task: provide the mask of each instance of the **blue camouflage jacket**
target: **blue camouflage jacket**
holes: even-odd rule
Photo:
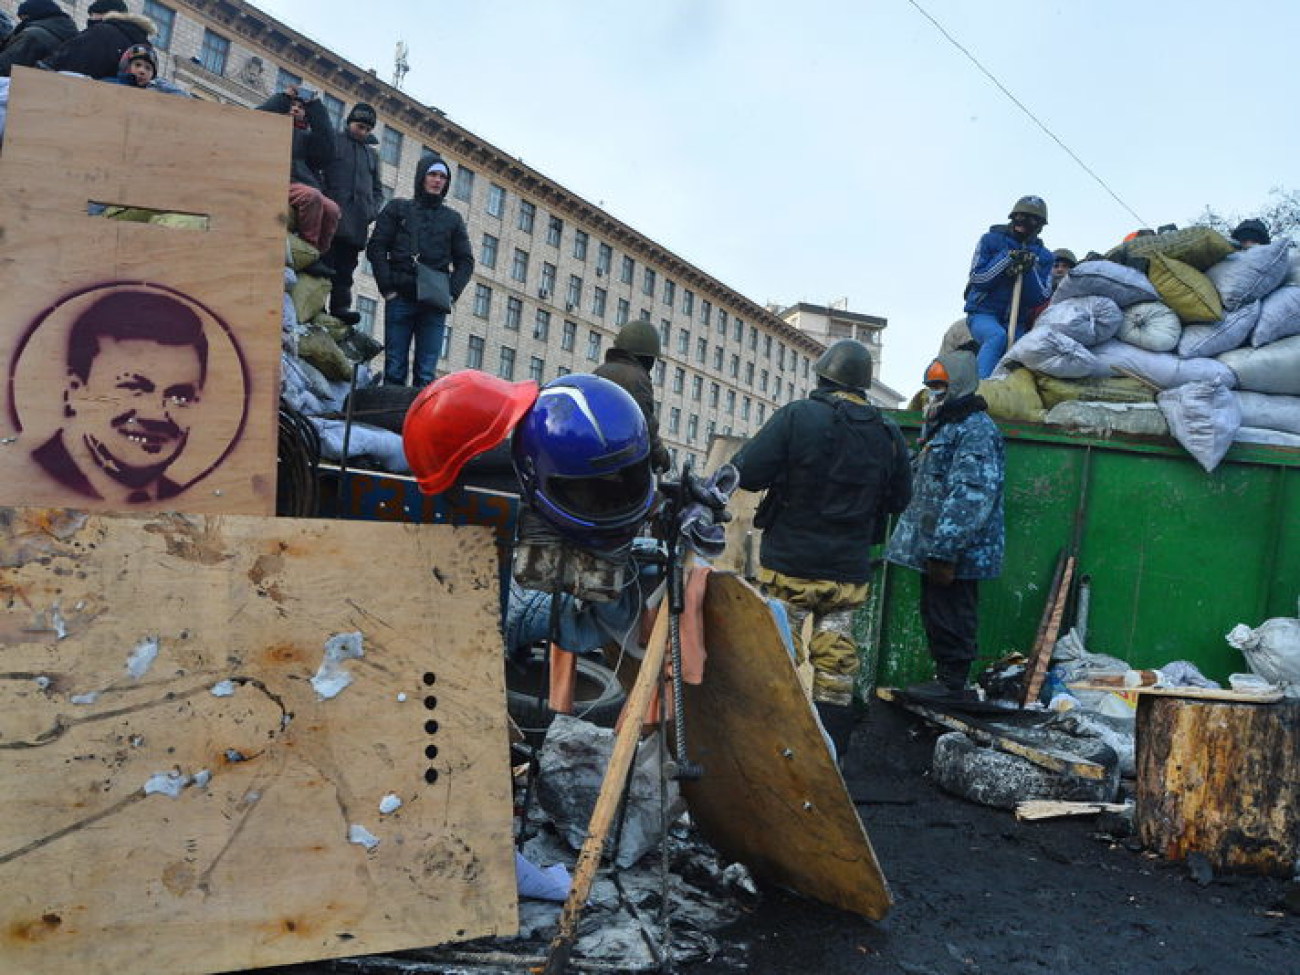
[[[1001,432],[983,409],[940,426],[915,459],[912,502],[900,518],[885,552],[888,561],[922,571],[928,558],[954,562],[956,579],[989,579],[1000,575],[1005,544],[1003,509],[1004,447]]]

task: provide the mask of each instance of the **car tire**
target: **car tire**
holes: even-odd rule
[[[547,673],[542,649],[534,648],[523,660],[507,659],[506,667],[507,704],[509,713],[530,743],[539,746],[556,713],[544,697],[547,691],[544,681]],[[607,728],[613,727],[622,710],[626,695],[615,673],[595,660],[580,656],[577,660],[574,693],[573,716]]]
[[[422,387],[380,385],[360,388],[349,396],[353,420],[400,434],[407,411],[420,392]],[[349,406],[345,403],[345,414]]]

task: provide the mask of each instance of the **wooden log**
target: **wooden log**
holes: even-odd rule
[[[1182,859],[1194,852],[1202,853],[1217,870],[1289,876],[1300,853],[1300,702],[1250,704],[1143,694],[1138,703],[1136,730],[1136,822],[1142,843],[1169,859]]]

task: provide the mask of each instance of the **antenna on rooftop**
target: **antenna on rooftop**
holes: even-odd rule
[[[393,86],[400,89],[405,76],[409,70],[409,63],[407,57],[409,49],[405,41],[399,40],[396,45],[393,79]]]

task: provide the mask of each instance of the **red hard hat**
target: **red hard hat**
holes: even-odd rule
[[[419,393],[406,414],[402,433],[404,452],[423,494],[440,494],[451,486],[468,460],[504,441],[538,396],[539,386],[534,381],[510,382],[479,370],[465,369],[445,376],[428,385]]]

